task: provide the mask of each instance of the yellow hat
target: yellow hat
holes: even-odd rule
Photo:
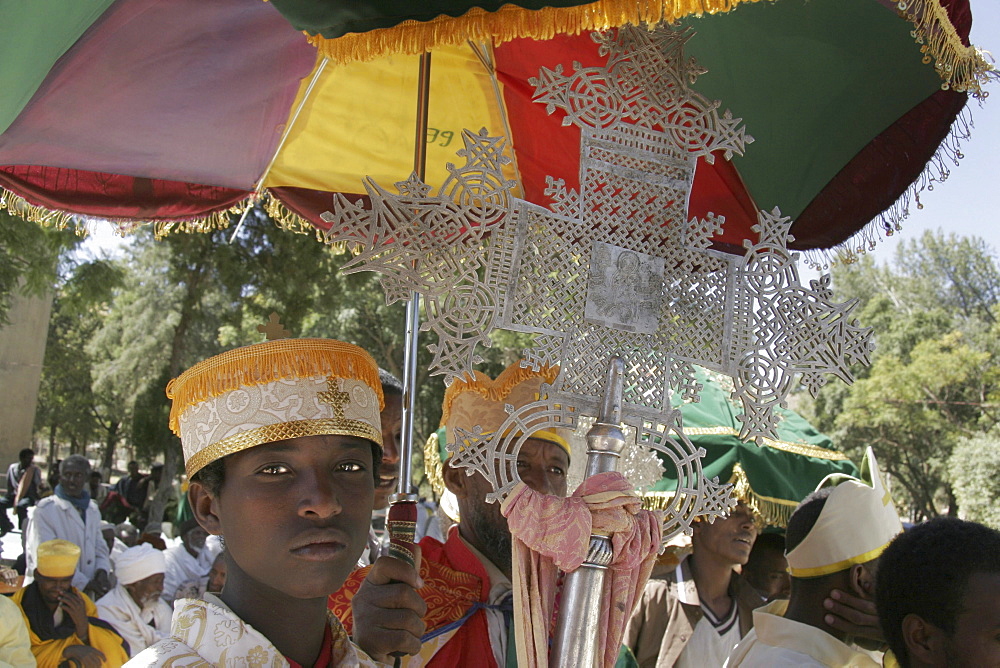
[[[478,424],[484,434],[490,434],[499,429],[509,416],[505,409],[506,404],[518,408],[539,399],[541,384],[553,384],[559,373],[559,366],[543,366],[537,371],[530,368],[522,368],[519,361],[503,371],[495,380],[480,372],[474,372],[474,379],[463,378],[453,382],[446,391],[442,407],[441,430],[436,434],[432,434],[425,445],[425,471],[434,491],[441,495],[445,490],[441,463],[450,457],[445,444],[453,441],[458,428],[470,431]],[[565,430],[550,428],[536,431],[531,434],[532,438],[548,441],[558,445],[571,455],[571,446]]]
[[[831,474],[822,481],[817,489],[835,484],[835,488],[827,498],[814,526],[800,543],[786,555],[792,577],[803,578],[819,577],[844,570],[853,565],[866,563],[878,557],[893,538],[902,531],[902,526],[889,493],[885,488],[872,450],[869,446],[861,467],[861,479],[841,474]]]
[[[169,422],[171,430],[181,438],[187,473],[189,477],[211,462],[233,453],[266,443],[302,436],[343,435],[361,437],[382,446],[380,414],[384,404],[377,364],[367,352],[354,345],[330,339],[280,339],[231,350],[196,364],[168,384],[167,396],[173,400]]]
[[[474,372],[474,379],[463,378],[452,383],[446,391],[442,408],[441,425],[446,427],[448,441],[454,440],[457,427],[469,431],[478,425],[484,434],[494,433],[510,417],[505,408],[506,404],[518,408],[539,399],[541,384],[553,384],[559,373],[559,366],[543,366],[537,371],[530,368],[522,368],[519,360],[503,371],[495,380],[480,372]],[[570,446],[567,438],[556,429],[546,429],[533,432],[530,436],[557,444],[570,454]]]
[[[53,539],[39,544],[36,556],[36,570],[42,576],[52,578],[64,578],[71,577],[75,574],[76,568],[81,552],[81,548],[72,542],[60,539]]]

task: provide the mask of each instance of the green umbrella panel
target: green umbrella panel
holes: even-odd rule
[[[734,496],[749,506],[766,526],[785,527],[796,506],[829,474],[838,473],[857,476],[859,469],[846,455],[834,449],[831,440],[794,411],[779,407],[776,411],[779,419],[777,439],[765,439],[761,445],[743,442],[738,438],[742,408],[731,399],[732,381],[728,377],[697,368],[696,377],[703,386],[700,402],[683,402],[678,393],[674,394],[674,405],[681,408],[684,433],[695,446],[705,449],[702,465],[705,477],[734,484]],[[645,507],[665,508],[673,497],[678,484],[676,471],[665,454],[657,452],[665,469],[664,477],[643,493]]]

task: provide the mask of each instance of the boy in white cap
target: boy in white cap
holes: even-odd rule
[[[347,667],[376,665],[353,646],[339,622],[326,614],[326,597],[341,586],[366,545],[382,440],[379,416],[383,401],[377,365],[365,351],[347,343],[320,339],[282,339],[236,349],[197,364],[170,383],[166,392],[173,401],[169,425],[181,439],[190,486],[188,493],[193,515],[208,533],[223,536],[228,579],[220,596],[176,600],[170,637],[146,649],[129,662],[130,666],[202,665],[315,666]]]
[[[753,612],[754,628],[731,653],[726,666],[752,667],[814,666],[876,668],[880,664],[850,644],[851,638],[829,624],[830,610],[826,604],[832,590],[838,590],[867,601],[873,601],[878,560],[883,550],[902,529],[890,495],[884,486],[873,453],[869,447],[861,468],[862,480],[840,475],[830,476],[798,506],[789,521],[786,533],[786,552],[791,580],[791,592],[789,601],[777,600]]]
[[[111,624],[128,643],[130,656],[134,656],[149,646],[169,635],[172,610],[161,598],[164,583],[165,561],[163,553],[147,543],[123,550],[115,563],[117,585],[96,602],[99,617]]]

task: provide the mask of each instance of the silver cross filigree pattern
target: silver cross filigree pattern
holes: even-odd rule
[[[868,361],[871,334],[852,318],[853,303],[834,303],[827,278],[805,287],[799,283],[795,256],[786,249],[790,221],[777,210],[759,213],[756,240],[742,257],[710,249],[711,239],[725,222],[722,217],[686,220],[686,210],[698,157],[741,155],[752,140],[737,117],[689,88],[704,71],[682,55],[688,33],[664,25],[652,30],[630,27],[593,35],[607,61],[604,67],[543,68],[534,80],[535,99],[581,131],[580,190],[549,177],[550,208],[515,199],[503,174],[505,142],[484,130],[463,132],[465,165],[447,165],[451,176],[436,194],[413,176],[391,193],[367,179],[368,208],[339,196],[323,218],[330,224],[327,239],[361,247],[347,271],[380,271],[389,302],[422,293],[428,315],[421,328],[437,333],[431,372],[444,375],[447,382],[470,371],[495,327],[534,334],[534,346],[523,352],[523,366],[560,365],[560,375],[537,402],[510,410],[507,425],[486,436],[474,430],[449,443],[454,465],[481,472],[495,487],[491,500],[501,499],[517,483],[516,454],[526,436],[537,429],[576,426],[579,417],[597,415],[608,358],[615,354],[626,360],[623,421],[635,429],[638,445],[664,452],[677,468],[680,482],[665,522],[665,537],[688,530],[695,515],[721,516],[732,504],[728,486],[703,478],[699,451],[684,435],[679,411],[671,407],[671,392],[696,399],[695,363],[734,377],[734,397],[745,405],[742,439],[775,438],[774,406],[783,404],[797,377],[814,393],[830,373],[850,383],[850,364]]]

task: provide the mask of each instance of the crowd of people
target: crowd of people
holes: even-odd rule
[[[559,369],[510,367],[495,379],[479,374],[452,382],[444,398],[441,437],[433,436],[425,450],[425,469],[443,496],[441,513],[421,502],[413,565],[385,555],[384,510],[398,482],[403,388],[364,351],[350,344],[318,339],[282,339],[231,351],[197,364],[169,384],[170,426],[181,440],[189,486],[183,502],[192,517],[177,523],[176,545],[125,520],[148,521],[148,500],[162,482],[162,469],[143,476],[137,465],[105,492],[86,458],[72,455],[61,462],[52,495],[42,497],[41,473],[26,450],[9,469],[0,528],[13,531],[12,512],[24,537],[25,582],[10,582],[0,601],[0,666],[274,666],[533,666],[517,629],[514,591],[525,567],[513,559],[511,528],[485,477],[454,466],[446,443],[503,429],[511,411],[535,400]],[[725,518],[695,522],[689,548],[663,554],[627,619],[616,666],[1000,666],[1000,532],[971,522],[944,517],[904,530],[870,451],[860,479],[844,476],[826,481],[796,508],[783,535],[764,528],[753,506],[739,502]],[[524,438],[515,461],[520,480],[534,492],[565,498],[573,449],[567,434],[546,428]]]

